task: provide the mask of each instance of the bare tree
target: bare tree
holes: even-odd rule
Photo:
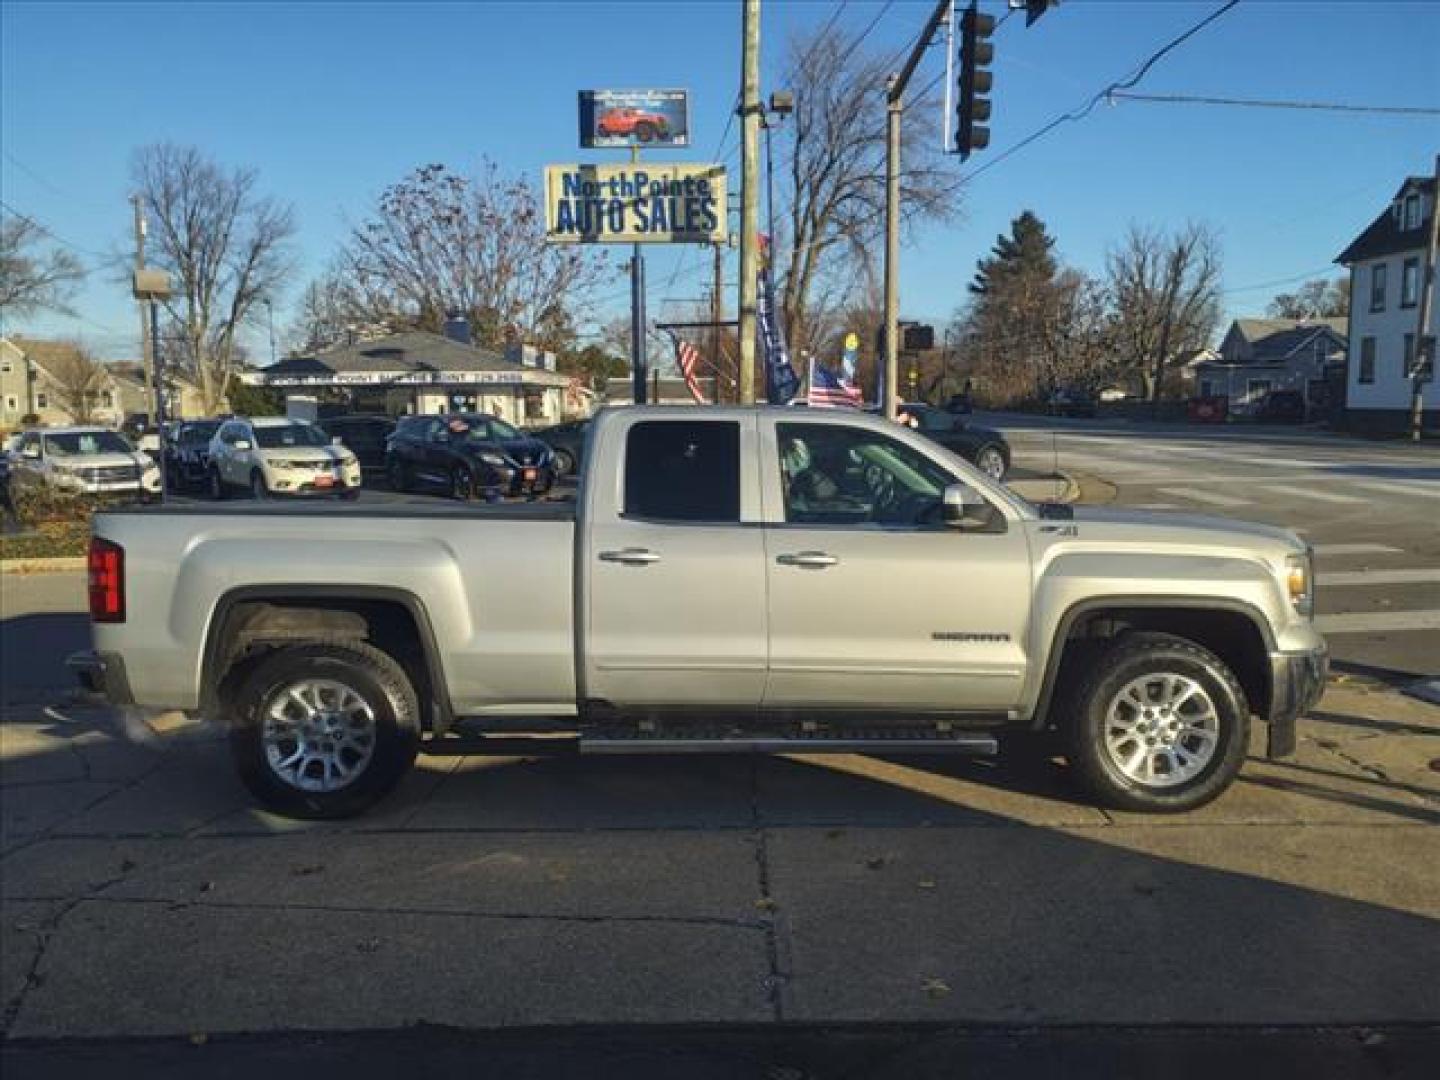
[[[1207,224],[1191,223],[1173,233],[1134,225],[1108,258],[1108,285],[1114,303],[1114,327],[1121,363],[1135,367],[1143,377],[1150,402],[1158,402],[1163,392],[1166,370],[1209,343],[1220,317],[1221,256],[1217,234]]]
[[[477,340],[498,346],[513,328],[528,342],[554,350],[572,343],[585,299],[603,275],[603,257],[582,248],[547,243],[543,216],[536,189],[526,178],[504,178],[495,164],[486,162],[474,178],[460,176],[437,164],[421,167],[383,193],[373,214],[353,231],[339,261],[351,300],[374,321],[389,321],[399,327],[439,330],[450,312],[466,314]]]
[[[237,334],[258,315],[261,298],[278,296],[293,268],[290,245],[296,230],[291,207],[258,193],[257,174],[252,169],[225,169],[195,148],[156,143],[137,152],[132,170],[151,226],[151,261],[170,272],[175,296],[165,304],[178,363],[200,389],[205,409],[214,412],[225,398],[239,356]]]
[[[775,153],[784,160],[779,167],[776,252],[781,284],[780,308],[787,335],[797,356],[837,330],[830,316],[878,285],[877,255],[884,222],[887,58],[862,52],[852,32],[830,26],[821,32],[806,32],[791,42],[783,80],[795,93],[795,114],[780,129]],[[953,216],[959,203],[949,189],[954,173],[939,166],[933,102],[911,101],[902,131],[902,200],[907,225]]]
[[[0,220],[0,317],[22,317],[43,310],[70,314],[69,301],[85,273],[80,261],[63,249],[55,248],[47,252],[36,251],[44,232],[35,222],[21,215],[12,215]]]
[[[1277,294],[1268,306],[1267,313],[1273,318],[1304,320],[1343,317],[1349,314],[1349,289],[1345,278],[1327,279],[1319,278],[1305,282],[1292,293]]]
[[[102,395],[110,381],[107,368],[80,342],[70,342],[52,350],[45,360],[45,370],[49,377],[50,389],[61,408],[80,424],[91,422]]]

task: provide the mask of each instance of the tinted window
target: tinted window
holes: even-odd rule
[[[185,445],[192,445],[208,443],[220,425],[213,423],[196,423],[183,425],[178,432],[178,442]]]
[[[124,437],[115,432],[103,431],[101,432],[71,433],[45,436],[46,449],[51,456],[58,457],[111,453],[130,453],[133,449]]]
[[[725,421],[675,422],[650,421],[635,424],[629,431],[626,450],[625,483],[625,513],[632,515],[670,521],[738,521],[740,501],[739,424]]]

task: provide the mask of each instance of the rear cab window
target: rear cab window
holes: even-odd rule
[[[630,427],[626,441],[623,512],[626,516],[661,522],[735,523],[740,521],[741,487],[740,458],[740,424],[735,421],[640,421]]]

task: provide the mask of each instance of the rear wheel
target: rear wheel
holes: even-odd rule
[[[359,642],[306,644],[282,649],[259,661],[234,698],[230,738],[232,753],[243,782],[267,807],[287,816],[306,818],[338,818],[358,815],[389,792],[414,762],[419,743],[419,706],[415,691],[403,668],[388,654]]]
[[[1120,809],[1150,812],[1171,812],[1191,810],[1213,800],[1234,781],[1248,749],[1249,709],[1243,689],[1225,663],[1208,650],[1184,638],[1159,633],[1140,633],[1124,636],[1100,658],[1083,681],[1063,725],[1069,762],[1081,784],[1100,802]]]
[[[393,491],[400,492],[406,491],[408,486],[408,478],[404,463],[397,459],[393,459],[388,463],[386,471],[388,485]]]

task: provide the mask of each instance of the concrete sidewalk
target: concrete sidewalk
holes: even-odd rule
[[[11,706],[0,726],[3,1029],[9,1039],[391,1029],[423,1021],[471,1029],[524,1025],[926,1021],[1004,1024],[1355,1024],[1440,1021],[1440,709],[1365,682],[1332,685],[1291,763],[1249,762],[1242,781],[1221,801],[1188,816],[1152,818],[1107,813],[1074,799],[1061,767],[937,758],[477,759],[428,761],[373,815],[352,823],[298,824],[257,811],[233,777],[224,743],[203,727],[172,719],[119,732],[114,714]]]

